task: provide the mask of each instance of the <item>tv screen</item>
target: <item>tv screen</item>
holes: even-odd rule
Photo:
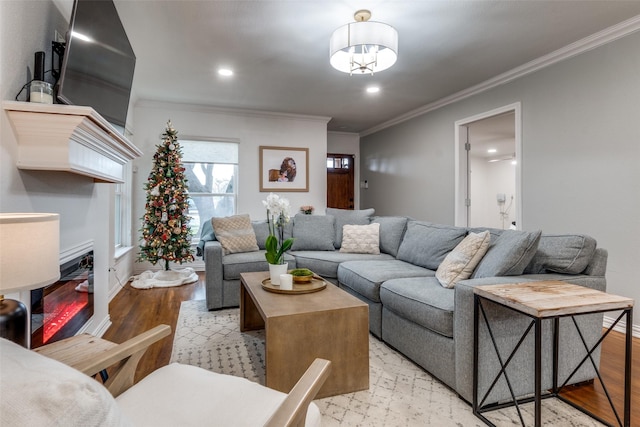
[[[58,90],[58,101],[68,104],[91,106],[110,123],[124,128],[127,114],[136,58],[114,4],[112,0],[75,0],[68,33],[66,39],[66,44]]]

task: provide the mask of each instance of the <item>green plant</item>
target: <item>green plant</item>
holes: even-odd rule
[[[291,249],[294,239],[292,238],[284,239],[284,226],[289,220],[289,201],[284,198],[280,198],[277,194],[270,193],[266,200],[262,203],[267,209],[267,217],[269,229],[269,235],[266,240],[265,245],[265,258],[269,264],[284,264],[284,253]]]

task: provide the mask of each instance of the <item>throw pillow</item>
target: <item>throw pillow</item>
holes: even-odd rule
[[[358,225],[366,225],[370,223],[371,219],[375,212],[376,211],[372,208],[361,210],[352,210],[332,208],[326,208],[326,215],[331,215],[335,217],[335,230],[334,245],[336,249],[340,248],[342,243],[343,227],[345,224]]]
[[[339,251],[345,253],[379,254],[380,254],[379,241],[380,241],[379,236],[380,223],[373,223],[368,225],[353,225],[347,224],[343,226],[343,238],[341,247]]]
[[[254,230],[252,226],[250,218],[248,214],[225,217],[212,218],[212,225],[217,239],[220,243],[225,253],[225,254],[256,251],[259,250]]]
[[[595,239],[586,235],[545,235],[543,234],[540,239],[536,254],[525,270],[525,274],[538,274],[545,273],[549,271],[566,274],[580,274],[586,269],[596,250],[597,244]]]
[[[534,232],[530,232],[511,230],[505,230],[490,246],[486,254],[482,259],[471,277],[476,278],[502,276],[514,276],[523,274],[524,270],[536,253],[541,234],[540,230]]]
[[[333,240],[335,233],[334,226],[335,218],[331,215],[313,215],[297,214],[293,219],[293,234],[294,240],[292,250],[297,251],[308,250],[335,251]]]
[[[398,249],[403,238],[408,220],[409,219],[405,217],[378,216],[372,218],[372,223],[380,223],[380,251],[391,255],[395,257],[398,253]]]
[[[104,386],[92,378],[64,364],[24,348],[0,337],[0,403],[1,425],[6,426],[45,426],[49,425],[70,426],[132,426],[121,412],[114,398]]]
[[[413,220],[408,222],[406,231],[402,242],[398,251],[397,259],[435,271],[442,262],[447,254],[453,250],[463,239],[467,233],[465,228],[431,223]]]
[[[436,277],[442,286],[446,288],[452,288],[460,281],[469,278],[482,258],[487,252],[491,238],[490,232],[488,230],[481,233],[469,233],[445,258],[436,271]]]

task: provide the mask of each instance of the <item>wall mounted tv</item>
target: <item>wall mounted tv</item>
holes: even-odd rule
[[[117,126],[125,126],[133,78],[136,58],[114,4],[112,0],[75,0],[71,17],[69,30],[66,37],[66,43],[58,89],[58,99],[61,103],[92,107],[108,121]]]

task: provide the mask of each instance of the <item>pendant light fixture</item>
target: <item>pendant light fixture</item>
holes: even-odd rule
[[[394,28],[385,23],[369,21],[372,13],[368,10],[359,10],[354,14],[355,22],[343,26],[334,31],[330,40],[330,63],[337,70],[354,75],[360,75],[371,74],[388,69],[396,62],[398,49],[398,33]]]

